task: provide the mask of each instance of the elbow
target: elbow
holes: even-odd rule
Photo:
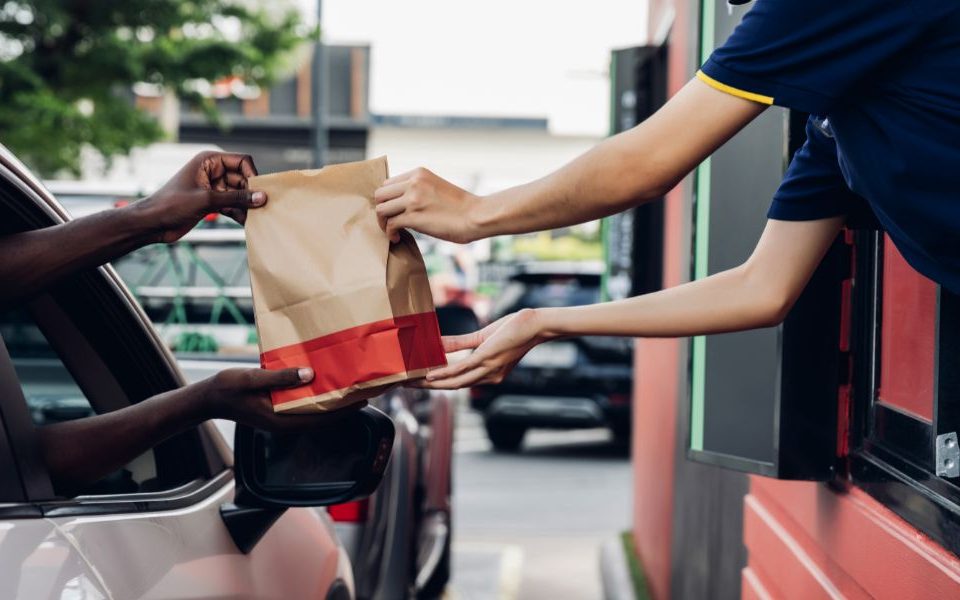
[[[780,284],[776,279],[767,275],[754,272],[748,265],[744,265],[741,274],[744,279],[742,289],[746,290],[753,302],[750,302],[753,326],[757,328],[774,327],[783,323],[795,303],[797,295],[787,286]]]
[[[774,327],[783,323],[792,308],[794,301],[789,295],[770,290],[762,301],[756,312],[758,320],[758,327]]]
[[[637,190],[634,196],[634,200],[637,204],[641,204],[656,200],[665,196],[675,187],[677,182],[657,182],[645,181]]]

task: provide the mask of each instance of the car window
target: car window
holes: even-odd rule
[[[584,281],[580,278],[559,276],[531,282],[512,281],[505,289],[495,304],[493,312],[498,316],[528,308],[575,306],[592,304],[600,301],[600,293],[599,278],[596,283]]]
[[[52,346],[29,312],[22,308],[0,312],[0,333],[7,348],[22,389],[33,423],[38,427],[92,416],[96,414],[94,406]],[[82,494],[113,494],[151,491],[157,488],[157,472],[154,454],[151,450],[136,458],[123,468],[111,474],[87,490],[83,490]]]

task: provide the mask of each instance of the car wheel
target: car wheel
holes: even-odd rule
[[[526,432],[526,428],[522,426],[513,424],[490,422],[489,420],[485,424],[487,435],[495,450],[502,452],[514,452],[518,451],[522,444]]]

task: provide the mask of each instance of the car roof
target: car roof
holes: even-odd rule
[[[598,285],[604,271],[603,263],[599,261],[545,261],[518,264],[509,278],[512,281],[524,283],[546,283],[552,280],[561,279],[576,279],[580,284],[591,285]]]
[[[15,174],[21,182],[29,186],[35,193],[41,202],[35,203],[42,208],[59,224],[69,220],[68,213],[37,177],[10,151],[4,145],[0,143],[0,163]]]

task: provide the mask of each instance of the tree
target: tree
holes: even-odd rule
[[[272,9],[257,8],[254,3],[223,0],[0,0],[0,141],[41,173],[49,175],[61,170],[79,171],[81,149],[88,144],[107,157],[127,153],[134,147],[160,140],[163,134],[155,118],[135,108],[131,88],[138,82],[152,83],[198,105],[213,119],[217,118],[214,103],[196,92],[196,81],[212,81],[235,75],[254,85],[268,85],[297,46],[311,36],[294,9],[275,9],[277,3],[259,3]]]

